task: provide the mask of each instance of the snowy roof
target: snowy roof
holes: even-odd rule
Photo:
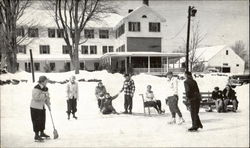
[[[111,56],[112,57],[120,57],[125,56],[123,57],[130,56],[146,56],[146,57],[148,56],[153,57],[154,55],[154,57],[158,56],[162,57],[165,56],[178,57],[182,57],[186,54],[182,53],[169,53],[153,52],[112,52],[104,54],[102,58]]]
[[[204,61],[208,61],[218,53],[218,52],[227,47],[226,45],[217,45],[219,46],[214,46],[208,47],[198,48],[195,50],[195,54],[194,56],[200,60]],[[184,57],[179,60],[182,62],[184,62],[185,61],[185,57]],[[192,54],[192,51],[190,51],[189,55]]]
[[[126,16],[125,17],[125,18],[129,18],[128,17],[137,13],[145,9],[149,10],[151,12],[159,18],[160,18],[162,22],[165,22],[167,20],[165,18],[155,11],[150,7],[144,4],[142,6],[138,7],[131,12]]]
[[[54,12],[51,10],[40,10],[28,9],[18,21],[18,26],[37,26],[46,27],[57,28],[57,26],[54,20]],[[99,28],[112,28],[116,26],[124,17],[118,14],[112,13],[107,13],[99,15],[100,19],[98,20],[90,20],[86,25],[87,29],[88,27]]]

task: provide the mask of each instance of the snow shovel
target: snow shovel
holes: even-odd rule
[[[54,138],[55,139],[57,139],[59,136],[57,130],[55,128],[52,116],[51,111],[49,111],[50,113],[51,120],[53,125],[54,131],[53,130]]]

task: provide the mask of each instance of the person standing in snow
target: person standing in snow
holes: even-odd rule
[[[185,76],[186,80],[184,82],[184,86],[185,88],[187,101],[190,103],[190,110],[192,122],[192,127],[188,129],[188,131],[193,132],[198,130],[198,128],[203,128],[203,126],[201,122],[198,114],[199,112],[201,97],[199,89],[196,81],[193,79],[192,74],[191,72],[185,72]]]
[[[171,72],[169,72],[165,75],[167,76],[168,86],[168,91],[170,91],[170,95],[167,99],[166,102],[168,103],[170,112],[171,112],[172,118],[170,122],[167,123],[171,124],[175,124],[176,122],[176,113],[177,113],[179,117],[179,121],[178,124],[183,124],[181,123],[185,122],[182,116],[182,114],[178,106],[178,83],[177,79],[173,77],[173,73]]]
[[[95,90],[95,94],[97,99],[99,109],[101,109],[101,105],[104,98],[104,94],[106,94],[106,89],[102,82],[100,81],[99,83],[98,81],[98,85]]]
[[[32,93],[32,98],[31,102],[30,107],[31,118],[33,126],[33,130],[35,133],[35,138],[34,136],[35,141],[41,141],[45,140],[42,138],[48,138],[51,137],[44,133],[45,128],[46,114],[45,105],[44,107],[45,103],[50,111],[51,110],[50,105],[51,105],[50,100],[49,94],[48,92],[48,88],[46,87],[48,80],[46,76],[40,76],[39,79],[38,84],[33,88]],[[40,131],[40,135],[39,133]]]
[[[74,80],[76,79],[75,76],[72,76],[70,79],[69,83],[67,85],[67,109],[68,121],[70,118],[70,113],[74,114],[73,115],[73,118],[77,119],[77,116],[76,118],[75,114],[77,110],[77,102],[79,99],[78,87],[78,83]]]
[[[127,113],[132,114],[132,105],[133,101],[132,100],[134,95],[135,89],[134,81],[132,80],[130,75],[128,74],[126,74],[124,75],[125,79],[122,90],[120,92],[124,91],[124,105],[125,111],[122,113],[129,114]],[[129,109],[129,113],[128,111]]]

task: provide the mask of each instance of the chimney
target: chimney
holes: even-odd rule
[[[130,9],[129,8],[128,13],[130,13],[134,10],[132,9]]]
[[[148,7],[149,5],[149,0],[143,0],[143,4],[147,5]]]

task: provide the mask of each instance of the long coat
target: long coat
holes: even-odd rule
[[[196,81],[191,78],[189,78],[185,80],[184,83],[186,94],[187,99],[190,101],[201,100],[200,92]]]
[[[38,84],[33,88],[32,93],[32,98],[30,106],[31,108],[40,109],[40,110],[44,109],[44,104],[47,104],[45,105],[50,106],[50,99],[48,95],[48,88],[46,87],[40,88],[42,87]]]

